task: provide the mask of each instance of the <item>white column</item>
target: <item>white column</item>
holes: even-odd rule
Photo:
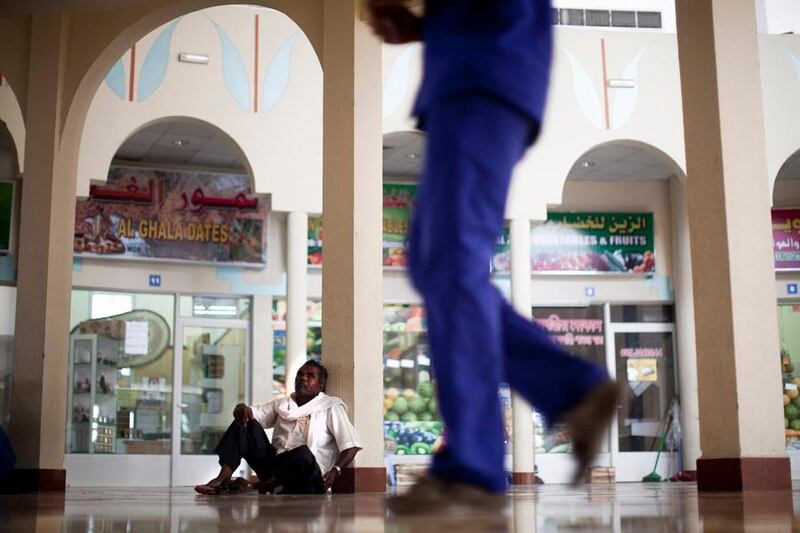
[[[267,403],[273,399],[273,347],[274,343],[272,321],[272,297],[265,295],[254,295],[252,305],[252,340],[251,386],[250,404],[257,404]]]
[[[364,448],[357,456],[350,489],[357,492],[384,491],[386,478],[383,453],[382,401],[383,397],[382,328],[383,273],[382,262],[382,213],[381,44],[364,22],[356,19],[359,0],[325,0],[323,21],[324,37],[323,69],[324,73],[323,223],[325,236],[322,286],[324,313],[323,327],[324,361],[331,374],[329,389],[348,404],[349,412]]]
[[[306,361],[306,343],[307,321],[306,307],[307,303],[307,246],[308,214],[301,212],[292,212],[288,214],[287,227],[287,307],[286,320],[286,362],[285,360],[287,394],[293,391],[294,378],[298,370]]]
[[[25,485],[37,489],[65,488],[64,466],[69,334],[69,317],[71,290],[72,236],[75,213],[75,175],[63,171],[63,162],[75,154],[61,150],[62,110],[61,94],[64,84],[64,63],[68,25],[66,17],[58,14],[35,15],[31,21],[30,66],[26,113],[27,142],[25,146],[24,186],[21,195],[16,316],[9,434],[17,456],[16,467]]]
[[[771,242],[770,199],[764,135],[763,104],[754,0],[676,0],[676,14],[686,157],[694,300],[701,446],[703,455],[697,462],[698,490],[791,490],[790,466],[785,447],[782,421],[781,378],[775,295],[775,276]]]
[[[673,283],[675,295],[676,333],[675,345],[677,354],[681,419],[683,470],[697,470],[697,460],[701,454],[699,434],[700,430],[697,370],[697,355],[695,337],[693,279],[691,266],[690,231],[689,226],[686,183],[675,176],[670,181],[670,190],[672,219]]]
[[[516,311],[526,318],[532,318],[531,299],[531,271],[530,236],[531,224],[529,219],[515,219],[510,222],[511,280],[511,298],[512,304]],[[512,480],[514,484],[534,484],[535,456],[534,427],[531,407],[517,392],[512,392],[513,426],[513,467]]]

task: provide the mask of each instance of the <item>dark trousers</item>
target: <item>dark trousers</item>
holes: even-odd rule
[[[508,383],[552,423],[583,399],[600,382],[609,378],[605,369],[572,356],[551,341],[546,332],[516,312],[491,282],[489,267],[495,243],[503,227],[506,198],[513,168],[531,141],[537,124],[501,101],[479,94],[457,96],[431,106],[424,119],[428,132],[425,165],[418,195],[409,249],[410,274],[426,305],[428,334],[439,397],[439,408],[446,427],[446,446],[433,458],[433,474],[478,485],[493,491],[505,490],[503,423],[498,395],[499,382]]]
[[[263,428],[257,421],[251,420],[245,427],[233,422],[226,431],[215,449],[220,465],[226,465],[235,471],[243,458],[256,473],[262,482],[274,477],[278,480],[277,485],[283,485],[283,493],[302,494],[320,494],[325,492],[321,472],[314,456],[307,446],[302,446],[280,454],[276,453]]]

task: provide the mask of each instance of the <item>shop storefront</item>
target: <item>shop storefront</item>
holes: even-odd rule
[[[252,398],[252,350],[253,298],[242,294],[205,294],[177,291],[162,286],[161,274],[149,274],[149,291],[124,290],[133,278],[164,270],[164,262],[180,263],[187,274],[220,265],[265,268],[268,212],[264,200],[251,195],[249,178],[245,176],[113,166],[106,186],[93,186],[88,199],[77,202],[74,251],[78,266],[88,263],[105,272],[117,273],[119,291],[105,286],[73,288],[71,305],[65,464],[70,485],[186,486],[211,478],[219,468],[213,449],[230,422],[234,405]]]
[[[110,480],[108,476],[125,477],[128,485],[186,485],[196,481],[199,472],[208,477],[216,471],[217,462],[212,449],[229,424],[233,406],[250,398],[250,298],[73,290],[71,321],[66,464],[72,483],[76,485],[118,485],[120,479]]]
[[[773,249],[779,289],[777,311],[780,340],[780,351],[779,355],[783,379],[783,397],[786,449],[792,463],[793,478],[800,478],[800,294],[798,294],[798,279],[797,274],[800,269],[800,209],[772,209]]]
[[[665,431],[670,434],[661,457],[658,471],[675,473],[678,467],[677,420],[667,425],[670,413],[677,416],[676,396],[677,386],[674,311],[671,299],[638,302],[635,290],[628,302],[624,297],[609,301],[591,297],[577,306],[570,296],[546,306],[533,306],[532,317],[569,351],[605,367],[615,379],[626,384],[623,402],[597,464],[615,467],[618,481],[639,480],[652,470]],[[426,334],[425,309],[406,279],[406,252],[405,241],[417,187],[406,183],[384,184],[384,321],[383,330],[384,398],[383,403],[385,455],[392,479],[403,484],[442,444],[445,438],[435,399],[435,381]],[[552,212],[547,221],[531,231],[531,284],[544,280],[553,286],[594,285],[597,279],[613,286],[652,285],[656,267],[654,214],[646,212]],[[547,482],[568,482],[572,473],[571,442],[564,427],[545,428],[540,416],[534,413],[536,459],[539,475]],[[494,280],[500,289],[507,292],[511,249],[506,232],[497,242],[492,265]],[[323,262],[321,220],[310,218],[308,236],[308,263],[314,273]],[[507,466],[511,466],[513,433],[510,389],[505,386],[498,391],[506,422]],[[322,310],[309,317],[309,357],[317,339],[314,331]],[[308,310],[318,310],[317,304],[309,301]]]

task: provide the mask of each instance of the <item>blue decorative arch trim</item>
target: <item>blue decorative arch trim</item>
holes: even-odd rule
[[[263,82],[263,89],[261,103],[261,111],[268,111],[278,103],[283,95],[288,85],[291,72],[291,54],[295,43],[300,33],[296,32],[287,39],[276,53],[265,74]]]
[[[105,79],[106,83],[110,88],[119,98],[124,100],[125,96],[125,76],[122,59],[121,57],[110,69]]]
[[[212,21],[220,39],[222,48],[222,59],[223,75],[226,87],[233,98],[243,110],[248,111],[252,110],[252,102],[249,84],[249,77],[246,70],[241,56],[237,48],[227,34],[216,22]]]
[[[794,67],[796,73],[798,77],[798,81],[800,82],[800,60],[791,53],[787,51],[787,54]]]
[[[141,68],[140,77],[138,85],[138,101],[141,102],[151,96],[159,87],[166,73],[169,62],[169,51],[171,39],[174,31],[180,19],[176,19],[165,28],[152,45],[149,50]]]

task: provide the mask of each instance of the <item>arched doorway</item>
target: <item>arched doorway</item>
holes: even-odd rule
[[[784,389],[785,445],[792,464],[792,477],[797,479],[800,468],[800,411],[797,407],[800,401],[795,398],[798,392],[794,389],[800,382],[800,295],[798,289],[800,285],[800,149],[788,157],[779,170],[774,182],[772,192],[772,246],[775,262],[777,293],[777,308],[779,332],[780,352]]]
[[[72,295],[66,465],[70,485],[190,485],[210,480],[218,467],[213,448],[230,423],[230,413],[236,404],[251,401],[252,380],[251,329],[253,318],[252,294],[242,289],[214,289],[201,280],[219,276],[220,265],[266,264],[268,200],[254,195],[246,155],[226,133],[211,124],[182,117],[168,117],[152,122],[130,135],[117,150],[104,183],[91,187],[89,198],[76,203],[75,248],[77,264]],[[180,286],[169,280],[175,275],[197,280]],[[108,471],[119,472],[112,481],[107,478]],[[147,287],[130,281],[148,279]]]
[[[549,207],[547,221],[531,229],[533,318],[569,351],[606,368],[611,376],[623,385],[624,395],[609,436],[598,459],[598,465],[615,468],[616,481],[638,481],[652,470],[665,422],[680,388],[677,359],[675,276],[677,268],[673,214],[672,188],[683,174],[677,164],[656,147],[633,141],[614,141],[590,148],[575,160],[565,181],[562,204]],[[571,439],[561,426],[546,430],[537,422],[537,466],[544,482],[566,482],[570,466],[567,456]],[[677,447],[674,443],[658,464],[661,475],[674,474],[677,469]]]
[[[18,233],[18,214],[14,210],[18,194],[19,172],[17,150],[11,134],[4,121],[0,120],[0,318],[0,381],[0,425],[7,427],[10,420],[10,409],[11,395],[15,306],[16,302],[16,259],[13,245]]]

